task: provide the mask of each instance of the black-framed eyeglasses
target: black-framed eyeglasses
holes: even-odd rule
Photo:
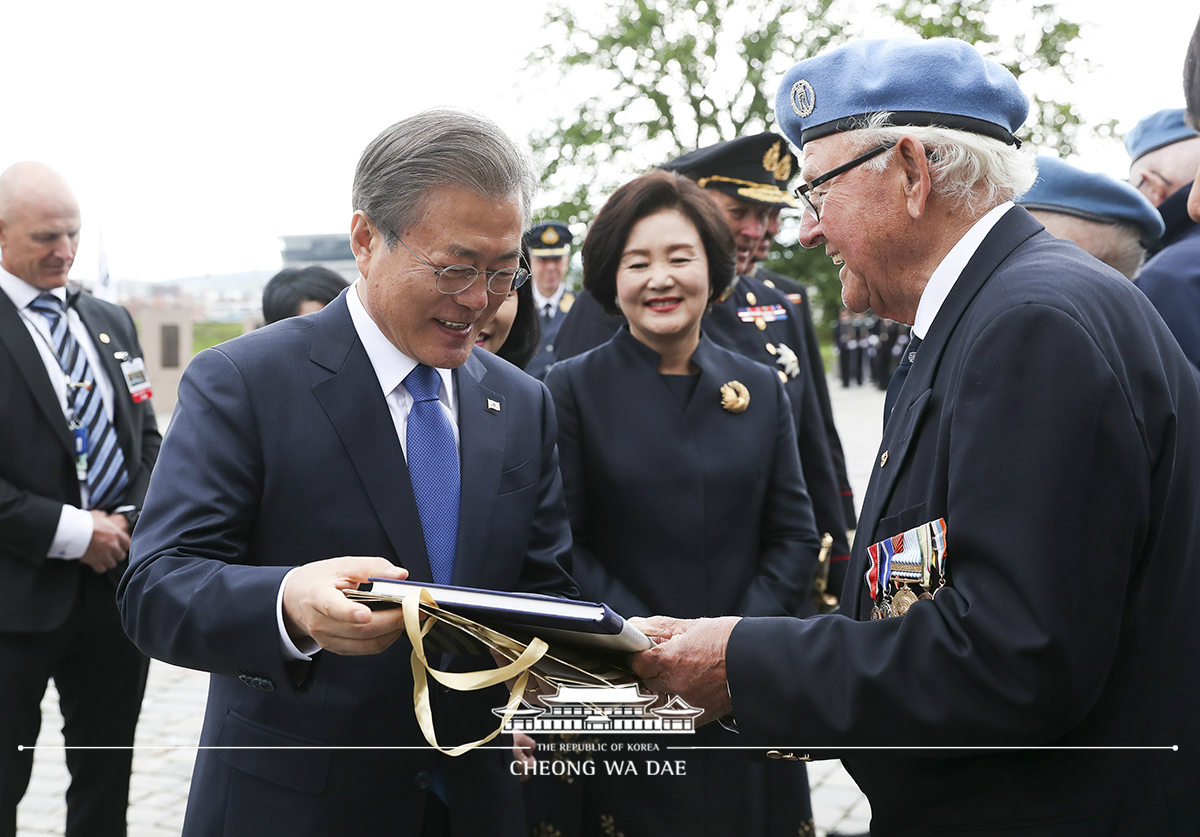
[[[811,215],[815,221],[820,221],[820,206],[822,202],[817,195],[811,194],[813,190],[836,177],[852,169],[894,147],[898,141],[888,141],[830,170],[808,182],[802,184],[793,190],[793,194],[799,201],[803,210]]]
[[[480,274],[484,275],[488,292],[495,295],[506,295],[524,284],[531,274],[522,267],[508,268],[495,271],[481,271],[470,265],[453,265],[442,268],[437,268],[415,253],[400,237],[396,238],[413,257],[434,272],[436,289],[442,294],[451,295],[461,293],[471,287]]]

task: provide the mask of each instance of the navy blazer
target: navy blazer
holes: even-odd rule
[[[742,620],[727,647],[727,667],[735,715],[746,743],[806,747],[908,745],[929,747],[1132,745],[1180,749],[1115,751],[1019,750],[994,754],[846,752],[842,760],[872,802],[872,835],[959,834],[1191,834],[1200,833],[1200,728],[1195,707],[1200,688],[1200,633],[1194,629],[1195,591],[1200,583],[1200,394],[1186,359],[1149,303],[1130,283],[1071,244],[1051,237],[1024,209],[1012,208],[986,237],[946,299],[919,351],[884,435],[864,502],[840,615],[807,620]],[[867,546],[939,517],[947,522],[948,584],[933,600],[916,601],[905,616],[868,622]]]
[[[80,572],[92,573],[78,561],[47,558],[64,504],[81,505],[72,435],[39,350],[7,293],[0,292],[0,430],[4,441],[0,446],[0,632],[50,631],[64,624],[78,596]],[[73,293],[73,305],[94,343],[114,391],[113,420],[130,479],[125,503],[141,507],[161,443],[151,400],[133,403],[116,355],[142,356],[133,320],[125,309],[96,299],[88,292]],[[115,586],[124,568],[123,564],[106,574]]]
[[[278,588],[289,567],[338,555],[382,556],[409,569],[412,580],[432,580],[421,527],[400,442],[377,378],[353,327],[344,294],[316,315],[283,321],[198,354],[182,378],[178,403],[133,543],[131,565],[119,593],[125,628],[143,652],[171,663],[213,672],[201,745],[312,747],[283,753],[266,750],[205,750],[196,759],[185,835],[344,834],[350,822],[365,833],[418,835],[430,775],[440,760],[449,778],[451,828],[455,834],[519,834],[522,817],[518,790],[501,749],[478,750],[452,760],[430,749],[352,750],[326,748],[365,746],[418,747],[425,743],[413,715],[409,646],[401,640],[379,655],[357,657],[319,652],[311,665],[285,663],[275,616]],[[475,587],[573,595],[577,591],[562,565],[569,558],[570,536],[557,465],[554,412],[546,388],[503,360],[478,349],[454,374],[458,399],[462,496],[454,582]],[[500,687],[469,693],[448,692],[435,684],[431,698],[442,745],[475,740],[498,724],[490,709],[503,705],[508,694]],[[456,669],[491,667],[490,659],[456,657]]]
[[[701,370],[688,406],[683,409],[658,373],[659,355],[635,339],[625,325],[607,344],[555,365],[547,379],[560,423],[561,467],[575,542],[573,571],[585,599],[604,601],[626,616],[795,615],[808,600],[819,543],[795,445],[795,433],[786,392],[773,370],[720,347],[703,335],[692,359]],[[721,408],[721,386],[739,380],[750,392],[749,407],[739,414]]]

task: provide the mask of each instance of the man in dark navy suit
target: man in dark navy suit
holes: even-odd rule
[[[823,248],[840,268],[845,305],[912,325],[913,335],[891,388],[891,410],[866,494],[839,614],[803,619],[649,620],[645,628],[670,639],[636,657],[633,666],[654,687],[719,716],[731,713],[747,745],[769,747],[777,759],[839,756],[871,801],[873,836],[1200,834],[1200,723],[1194,705],[1200,689],[1200,635],[1193,628],[1200,549],[1200,390],[1185,356],[1149,302],[1120,274],[1048,232],[1012,199],[1035,181],[1035,161],[1014,136],[1028,114],[1028,101],[1011,74],[961,41],[896,39],[853,43],[797,64],[785,76],[775,106],[785,132],[802,150],[803,245]]]
[[[126,566],[130,531],[145,493],[161,442],[147,388],[126,383],[135,363],[144,367],[132,317],[123,309],[66,286],[81,228],[79,205],[64,179],[41,163],[17,163],[0,175],[0,575],[0,835],[11,837],[16,830],[16,807],[26,790],[33,763],[33,749],[41,724],[41,701],[49,679],[54,679],[65,724],[66,761],[72,777],[67,794],[67,835],[125,834],[132,750],[134,735],[149,662],[122,633],[115,600],[115,588]]]
[[[285,320],[199,354],[185,373],[173,422],[133,546],[131,568],[120,591],[125,628],[143,651],[170,662],[212,672],[211,688],[184,828],[184,835],[328,835],[356,831],[402,835],[523,834],[521,796],[501,749],[480,749],[452,759],[426,746],[413,709],[414,688],[407,641],[394,644],[402,629],[400,610],[372,611],[342,594],[372,576],[446,582],[479,588],[575,595],[575,586],[561,565],[571,545],[557,462],[554,410],[544,386],[474,342],[512,288],[526,279],[518,258],[536,181],[526,158],[494,124],[475,115],[439,108],[396,123],[367,146],[355,174],[351,242],[361,276],[347,291],[315,315]],[[495,730],[503,688],[454,693],[437,686],[429,694],[438,741],[444,747],[472,742]],[[460,671],[494,667],[490,659],[459,655],[452,666]]]

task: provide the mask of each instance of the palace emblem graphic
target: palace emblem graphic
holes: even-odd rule
[[[657,695],[641,693],[636,684],[608,687],[589,687],[558,685],[556,693],[542,698],[546,706],[535,706],[525,701],[503,728],[505,732],[542,733],[692,733],[695,729],[695,721],[703,713],[674,695],[663,706],[651,706],[659,700]],[[494,708],[492,712],[501,717],[505,714],[504,708]]]

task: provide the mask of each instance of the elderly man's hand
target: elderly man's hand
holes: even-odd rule
[[[647,619],[630,620],[648,636],[662,640],[653,648],[636,654],[632,659],[632,669],[655,692],[677,695],[693,707],[705,710],[698,724],[715,720],[729,713],[732,707],[726,676],[725,655],[728,638],[741,617],[687,620],[657,616]]]
[[[402,608],[372,611],[367,605],[347,599],[342,591],[355,588],[370,577],[405,579],[409,572],[380,557],[346,556],[317,561],[301,566],[288,577],[283,594],[283,613],[286,630],[296,644],[312,638],[325,650],[344,655],[365,655],[379,653],[391,645],[404,631]]]

